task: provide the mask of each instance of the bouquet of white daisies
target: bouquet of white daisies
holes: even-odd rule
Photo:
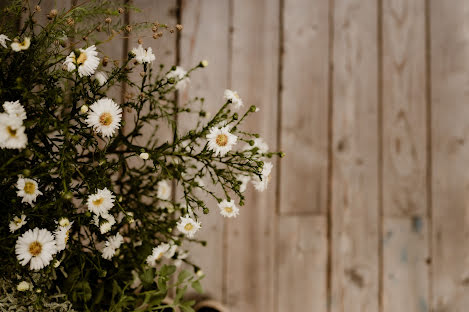
[[[190,260],[184,241],[199,242],[196,234],[204,229],[198,217],[215,209],[222,217],[233,218],[242,213],[243,193],[250,182],[259,192],[266,189],[272,168],[269,158],[282,153],[269,152],[268,145],[256,134],[241,130],[242,122],[258,109],[254,106],[246,107],[236,91],[226,90],[218,111],[210,118],[203,106],[203,98],[196,98],[182,104],[174,94],[188,87],[190,72],[206,67],[209,62],[203,61],[187,71],[180,67],[154,66],[159,57],[139,41],[124,60],[114,60],[104,54],[100,48],[107,38],[119,38],[134,30],[146,28],[161,30],[182,30],[179,25],[171,26],[157,23],[121,24],[110,19],[133,8],[110,1],[86,1],[66,11],[42,12],[40,6],[25,6],[22,0],[12,1],[0,17],[0,195],[2,217],[0,223],[1,238],[0,251],[0,311],[162,311],[167,308],[179,307],[190,312],[193,301],[185,301],[182,296],[189,286],[201,292],[199,280],[204,276]],[[182,115],[192,116],[194,127],[188,131],[180,130],[177,117]],[[124,85],[127,90],[123,101],[111,91]],[[176,296],[171,303],[164,301],[170,289],[175,289]],[[36,22],[42,13],[46,22]]]

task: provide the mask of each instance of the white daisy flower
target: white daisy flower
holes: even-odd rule
[[[264,162],[264,163],[261,174],[262,178],[260,179],[257,175],[252,182],[257,191],[263,192],[267,187],[270,180],[271,176],[270,176],[273,165],[271,162]]]
[[[25,133],[25,128],[22,123],[21,119],[15,116],[3,113],[0,113],[0,147],[10,149],[21,149],[26,147],[27,143],[27,137]]]
[[[101,71],[99,71],[94,74],[93,78],[97,80],[99,85],[102,86],[106,83],[108,78],[105,72]]]
[[[195,234],[201,227],[201,226],[200,222],[196,221],[189,217],[185,217],[181,216],[180,220],[177,224],[177,228],[181,233],[185,234],[188,238],[192,238]]]
[[[237,180],[241,182],[241,184],[239,190],[241,192],[245,192],[246,189],[249,181],[251,180],[251,177],[246,175],[239,174],[237,177]]]
[[[226,89],[224,92],[224,97],[225,101],[231,101],[231,102],[237,110],[238,109],[244,105],[243,102],[243,101],[239,96],[237,92],[232,90]]]
[[[80,77],[87,76],[91,76],[96,70],[99,65],[100,61],[98,57],[97,58],[98,53],[94,44],[86,49],[79,49],[80,53],[77,59],[74,52],[71,52],[66,58],[64,65],[69,72],[73,71],[78,67],[78,72]]]
[[[109,260],[115,255],[117,248],[118,250],[123,242],[123,238],[121,234],[119,233],[118,233],[114,236],[111,236],[105,244],[105,246],[102,251],[102,257],[105,259]]]
[[[182,67],[178,66],[173,70],[171,71],[166,75],[167,80],[172,78],[175,79],[176,83],[175,87],[177,90],[181,90],[185,89],[190,82],[190,80],[187,76],[186,77],[187,73]]]
[[[26,291],[30,289],[30,283],[29,283],[26,281],[21,281],[17,286],[17,290],[23,292],[21,291]]]
[[[27,223],[26,218],[26,217],[24,214],[20,216],[22,217],[15,216],[9,225],[10,232],[12,233],[19,229],[24,225]]]
[[[155,60],[155,56],[152,52],[152,48],[150,47],[149,47],[146,49],[143,48],[141,44],[136,48],[134,48],[133,47],[132,52],[135,56],[136,61],[140,63],[141,64],[146,63],[150,63],[154,61]]]
[[[162,200],[167,200],[170,198],[171,194],[171,187],[167,181],[165,180],[161,180],[163,181],[159,181],[157,185],[158,189],[157,190],[157,198],[161,199]]]
[[[35,180],[27,178],[19,177],[16,185],[18,189],[17,194],[20,197],[22,197],[22,202],[26,202],[30,204],[32,206],[35,201],[37,197],[38,196],[43,194],[38,188],[38,184]]]
[[[261,138],[254,138],[254,143],[252,146],[248,144],[247,143],[243,149],[244,150],[250,150],[254,148],[258,148],[258,151],[263,154],[267,153],[269,149],[269,147],[267,143]]]
[[[92,212],[98,216],[103,216],[108,215],[108,211],[114,206],[115,196],[111,191],[105,188],[97,191],[97,193],[89,196],[87,202],[88,209]]]
[[[59,225],[55,231],[54,234],[56,242],[57,252],[61,251],[65,249],[70,235],[70,230],[73,223],[74,222],[68,222],[68,224],[64,226]],[[59,223],[60,225],[60,220]]]
[[[146,263],[150,266],[151,266],[155,267],[157,263],[165,254],[170,248],[170,245],[166,243],[163,243],[154,248],[153,247],[152,254],[147,257],[146,259]]]
[[[25,266],[28,263],[30,263],[30,270],[39,270],[48,265],[57,251],[54,236],[47,229],[40,229],[36,227],[32,230],[29,230],[19,237],[16,243],[15,250],[18,259],[21,265]]]
[[[230,133],[228,126],[220,128],[216,127],[212,127],[209,134],[205,137],[208,139],[208,146],[209,150],[215,151],[215,156],[221,155],[222,157],[232,149],[233,145],[235,145],[237,141],[237,136]]]
[[[19,42],[16,38],[14,41],[11,45],[12,50],[16,52],[22,51],[23,50],[27,50],[30,46],[30,44],[31,42],[29,37],[25,37],[23,41],[24,42]]]
[[[11,41],[11,39],[9,39],[6,35],[2,34],[0,34],[0,45],[4,47],[4,48],[8,48],[7,47],[6,41]]]
[[[120,124],[122,117],[122,110],[112,99],[106,98],[102,98],[90,106],[91,111],[88,115],[86,122],[89,126],[93,128],[96,132],[101,133],[103,137],[111,137],[120,126]]]
[[[16,117],[22,121],[26,119],[26,113],[24,107],[20,104],[19,100],[18,100],[14,102],[6,101],[4,102],[3,107],[6,113],[8,114]]]
[[[239,209],[235,204],[234,200],[232,200],[228,202],[227,200],[224,200],[218,204],[218,206],[220,210],[220,214],[224,217],[232,218],[237,216],[239,213]]]
[[[110,231],[112,227],[111,223],[107,221],[104,221],[100,226],[100,230],[101,234],[104,234]]]
[[[175,254],[178,247],[177,245],[172,242],[171,241],[170,247],[164,255],[165,257],[169,259],[173,257]]]

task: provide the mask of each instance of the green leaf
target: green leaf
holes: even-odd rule
[[[201,284],[199,280],[192,282],[192,284],[191,285],[194,290],[200,294],[203,293],[203,289]]]
[[[172,265],[163,265],[163,266],[159,272],[160,275],[165,276],[169,276],[173,274],[176,270],[176,266]]]
[[[183,270],[179,273],[178,278],[178,282],[181,283],[186,279],[191,276],[193,275],[188,271],[187,270]]]
[[[140,278],[145,287],[147,287],[154,283],[153,282],[155,277],[155,269],[153,268],[152,268],[145,270],[140,276]]]

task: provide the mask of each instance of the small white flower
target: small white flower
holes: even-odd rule
[[[109,260],[115,255],[116,251],[120,247],[123,242],[123,238],[119,232],[115,236],[111,236],[105,244],[105,246],[102,251],[102,257],[105,259]]]
[[[110,231],[112,227],[111,223],[107,221],[106,221],[102,223],[101,222],[100,229],[101,234],[104,234]]]
[[[111,137],[120,126],[120,124],[122,117],[122,110],[112,99],[106,98],[102,98],[90,106],[91,111],[88,115],[86,122],[89,126],[93,128],[96,132],[101,133],[103,137]]]
[[[111,191],[105,188],[97,191],[97,193],[89,196],[87,202],[88,209],[92,212],[98,216],[103,216],[107,215],[110,209],[114,206],[115,196]]]
[[[228,202],[227,200],[224,200],[218,204],[218,206],[220,210],[220,214],[225,217],[232,218],[237,216],[238,214],[239,216],[239,208],[235,205],[234,200],[232,200]]]
[[[200,222],[196,221],[189,217],[185,217],[181,216],[180,220],[177,224],[177,228],[181,233],[185,234],[188,238],[192,238],[195,234],[201,227],[201,226]]]
[[[237,180],[241,182],[240,188],[239,191],[241,192],[245,192],[248,183],[251,179],[251,177],[246,175],[239,174],[237,177]]]
[[[80,53],[77,59],[74,52],[71,52],[66,58],[64,65],[69,72],[73,71],[78,67],[78,72],[80,77],[87,76],[91,76],[96,70],[99,65],[100,61],[98,57],[97,58],[98,53],[94,44],[86,49],[79,49]]]
[[[26,281],[21,281],[17,286],[17,290],[22,292],[25,291],[29,290],[30,288],[30,283],[29,283]]]
[[[150,266],[156,267],[156,262],[159,261],[170,248],[170,245],[166,243],[163,243],[154,248],[153,247],[152,254],[147,257],[146,259],[146,263]]]
[[[271,162],[264,162],[264,163],[261,174],[262,178],[260,179],[257,175],[252,182],[257,191],[263,192],[267,187],[270,180],[271,176],[270,176],[273,165]]]
[[[56,259],[54,262],[53,266],[55,267],[53,268],[58,268],[60,265],[61,263],[62,262]]]
[[[9,225],[10,232],[12,233],[19,229],[24,225],[27,223],[26,218],[26,217],[24,214],[20,216],[22,217],[15,216]]]
[[[141,44],[136,48],[134,48],[133,47],[132,52],[135,56],[136,61],[140,63],[141,64],[146,63],[150,63],[154,61],[156,59],[154,54],[152,52],[152,48],[150,47],[146,49],[143,48]]]
[[[70,230],[73,223],[74,222],[68,222],[68,224],[64,226],[61,226],[59,220],[59,225],[55,231],[54,234],[56,242],[57,252],[61,251],[65,249],[70,235]],[[61,223],[65,224],[65,221]]]
[[[149,158],[149,154],[145,152],[142,152],[139,156],[141,159],[146,160]]]
[[[157,193],[157,198],[161,199],[162,200],[167,200],[170,198],[171,194],[171,187],[167,181],[165,180],[161,180],[163,181],[159,181],[157,185],[158,186]]]
[[[182,67],[178,66],[173,70],[171,71],[166,75],[167,80],[172,78],[175,79],[176,83],[175,87],[177,90],[181,90],[185,89],[190,82],[190,80],[187,76],[186,77],[187,73]]]
[[[38,196],[43,194],[38,188],[38,183],[34,180],[32,179],[19,177],[19,178],[16,185],[18,190],[17,192],[17,196],[22,197],[22,202],[26,202],[30,204],[32,206],[35,201],[37,197]]]
[[[70,223],[69,219],[65,217],[61,217],[58,222],[59,226],[64,227],[66,227],[70,225]]]
[[[237,136],[230,133],[228,125],[221,128],[213,127],[210,129],[210,133],[205,137],[208,139],[208,146],[209,150],[215,151],[215,156],[219,155],[223,157],[232,149],[233,145],[235,145],[237,141]]]
[[[164,255],[165,257],[169,259],[173,257],[174,256],[176,251],[178,247],[177,245],[172,242],[170,245],[170,248],[168,250]]]
[[[3,107],[6,113],[12,116],[16,117],[22,121],[26,119],[26,113],[24,107],[20,104],[19,100],[18,100],[14,102],[6,101],[4,102]]]
[[[88,112],[89,108],[87,105],[82,105],[80,109],[80,112],[84,114]]]
[[[242,100],[239,96],[237,92],[232,90],[226,89],[224,92],[224,99],[227,101],[232,101],[230,102],[234,105],[235,109],[238,109],[244,105]]]
[[[202,60],[201,63],[202,67],[204,67],[204,68],[208,66],[209,62],[206,60]]]
[[[10,149],[21,149],[26,147],[27,143],[27,137],[25,133],[25,128],[22,123],[22,120],[18,117],[4,113],[0,113],[0,147]]]
[[[102,86],[106,83],[108,78],[105,72],[101,71],[99,71],[95,73],[93,77],[97,80],[99,85]]]
[[[6,35],[2,34],[0,34],[0,45],[4,47],[4,48],[8,48],[7,47],[6,41],[11,41],[11,39],[9,39]]]
[[[47,229],[40,229],[36,227],[32,230],[29,230],[19,237],[16,243],[15,250],[18,259],[21,265],[25,266],[26,264],[30,263],[30,270],[38,270],[43,268],[48,265],[57,251],[54,236]]]
[[[11,45],[12,50],[16,52],[19,52],[23,50],[27,50],[30,46],[30,39],[29,37],[25,37],[23,41],[24,42],[19,42],[16,38],[14,41]]]

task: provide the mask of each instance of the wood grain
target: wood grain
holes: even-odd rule
[[[281,107],[281,119],[280,132],[281,148],[288,156],[281,161],[280,207],[280,213],[285,214],[310,213],[326,214],[327,208],[326,204],[327,198],[328,134],[328,106],[329,22],[328,18],[329,5],[327,0],[286,0],[283,7],[283,41]]]
[[[202,60],[208,60],[209,64],[207,68],[197,70],[191,76],[191,85],[185,92],[179,93],[182,103],[195,96],[203,96],[205,100],[205,109],[213,115],[223,103],[223,92],[228,86],[228,73],[230,66],[228,58],[229,54],[228,48],[229,34],[229,0],[184,0],[181,7],[182,13],[182,24],[184,28],[181,33],[180,46],[180,65],[187,69],[194,67]],[[191,260],[200,265],[206,276],[202,281],[206,296],[219,301],[223,301],[223,226],[224,220],[218,211],[216,202],[208,196],[203,198],[208,200],[210,211],[209,215],[203,215],[201,211],[198,212],[202,225],[202,229],[198,234],[198,239],[207,241],[207,246],[193,245],[191,249]],[[192,114],[188,116],[179,116],[179,129],[185,131],[194,126],[197,117]]]
[[[279,0],[241,0],[232,2],[233,8],[232,61],[231,88],[237,91],[244,101],[246,106],[255,105],[259,107],[258,117],[250,118],[246,125],[249,129],[257,131],[262,134],[274,151],[276,149],[277,105],[278,68],[279,52]],[[276,183],[276,168],[274,168],[271,181],[268,190],[263,193],[256,193],[251,186],[247,192],[246,206],[240,208],[240,213],[239,217],[227,223],[226,238],[226,267],[225,286],[227,293],[226,301],[232,311],[274,311],[274,267],[275,225],[276,219],[275,215],[276,205],[275,195]]]
[[[378,70],[377,37],[377,2],[369,0],[345,0],[335,2],[334,20],[333,75],[333,131],[332,154],[333,159],[332,190],[332,233],[331,312],[378,312],[378,282],[379,278],[378,241],[378,149],[377,74]]]
[[[327,224],[327,219],[323,216],[280,216],[277,229],[278,233],[277,249],[276,253],[277,263],[276,271],[278,272],[277,300],[276,305],[279,311],[327,311]]]
[[[383,118],[383,190],[383,211],[386,216],[404,216],[427,215],[426,154],[426,130],[426,72],[425,49],[425,0],[408,1],[404,0],[383,1],[383,72],[383,96],[382,100]]]
[[[469,126],[468,122],[469,110],[469,40],[468,31],[469,9],[467,1],[462,0],[448,1],[430,0],[431,61],[432,119],[432,166],[433,174],[432,185],[433,221],[432,251],[433,259],[433,295],[432,310],[440,312],[466,312],[469,305],[469,247],[467,243],[469,235],[469,210],[468,206],[469,174],[465,168],[469,161]]]
[[[385,218],[383,228],[384,232],[383,243],[383,312],[392,312],[397,311],[416,312],[429,311],[428,289],[429,287],[428,262],[428,224],[425,219],[418,217],[412,218]]]

